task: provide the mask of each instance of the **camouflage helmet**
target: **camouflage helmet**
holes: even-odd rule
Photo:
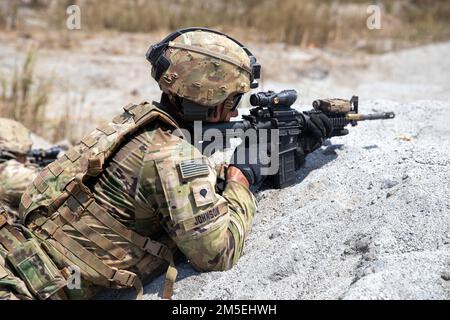
[[[32,143],[30,135],[30,131],[24,126],[20,123],[11,119],[4,118],[0,118],[0,150],[14,153],[19,154],[25,154],[31,149]]]
[[[174,32],[158,44],[151,46],[147,54],[147,58],[152,64],[152,75],[158,82],[162,91],[168,94],[180,97],[203,107],[212,108],[226,101],[233,102],[232,98],[247,92],[252,88],[258,87],[255,80],[259,78],[259,65],[251,52],[240,43],[228,36],[217,31],[204,28],[189,28]]]

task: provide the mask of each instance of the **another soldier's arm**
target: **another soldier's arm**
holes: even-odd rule
[[[38,168],[32,165],[25,165],[14,160],[10,160],[0,165],[0,201],[3,201],[9,208],[8,212],[12,222],[18,219],[18,209],[22,194],[25,192],[27,186],[33,181],[39,170]]]
[[[195,268],[201,271],[213,271],[230,269],[239,259],[256,210],[256,203],[254,197],[248,188],[248,183],[238,168],[231,168],[227,176],[228,182],[222,194],[218,194],[215,189],[216,174],[212,167],[208,165],[208,173],[183,180],[180,168],[187,164],[189,160],[175,160],[167,159],[155,164],[161,184],[156,181],[155,199],[160,209],[162,222],[164,227],[180,249],[190,261]],[[198,166],[198,173],[202,166]]]

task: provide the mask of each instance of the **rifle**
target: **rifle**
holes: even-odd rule
[[[33,149],[29,151],[26,155],[28,162],[35,164],[41,167],[44,167],[56,160],[59,154],[63,150],[64,149],[58,146],[47,149]],[[16,154],[5,150],[0,150],[0,164],[8,161],[16,159]]]
[[[0,150],[0,164],[16,158],[16,156],[12,153],[5,150]]]
[[[294,90],[285,90],[278,93],[271,91],[252,94],[250,98],[250,104],[256,108],[250,109],[250,114],[242,116],[242,121],[227,122],[221,123],[203,124],[203,128],[204,132],[209,129],[217,129],[221,131],[225,139],[242,136],[242,133],[248,130],[253,129],[258,132],[262,129],[278,129],[278,142],[279,150],[278,155],[279,165],[278,172],[271,177],[275,188],[282,188],[287,187],[295,183],[295,154],[297,147],[301,145],[301,140],[305,122],[303,114],[292,107],[297,98],[297,92]],[[314,101],[312,110],[303,113],[307,115],[314,113],[323,112],[330,120],[333,126],[332,137],[345,135],[349,132],[345,128],[348,124],[355,126],[359,121],[385,119],[392,119],[396,116],[393,112],[389,112],[363,115],[358,113],[358,97],[354,96],[351,100],[335,99],[323,99]]]
[[[48,165],[57,159],[58,156],[63,149],[59,146],[55,146],[48,149],[33,149],[27,154],[27,158],[29,162],[33,163],[41,167],[44,167]]]

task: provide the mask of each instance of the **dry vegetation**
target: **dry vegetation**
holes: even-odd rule
[[[38,77],[35,70],[37,57],[37,50],[32,48],[27,52],[23,63],[19,66],[16,65],[12,75],[0,73],[0,117],[6,117],[19,121],[33,132],[51,141],[57,141],[70,138],[68,134],[70,131],[69,124],[70,114],[68,109],[58,118],[51,120],[46,116],[47,106],[52,90],[53,83],[50,77]]]
[[[450,38],[450,1],[442,0],[383,0],[375,1],[353,0],[233,0],[221,1],[199,0],[104,0],[100,1],[90,0],[10,0],[0,6],[0,26],[13,25],[17,28],[25,28],[31,24],[34,28],[38,27],[57,30],[65,30],[66,12],[67,6],[75,3],[81,7],[82,17],[82,27],[84,31],[111,30],[130,32],[162,32],[188,26],[205,26],[217,28],[232,33],[240,38],[249,38],[253,40],[283,42],[294,45],[313,46],[349,46],[377,51],[391,50],[400,47],[434,41],[438,41]],[[372,3],[380,5],[382,12],[382,30],[371,31],[366,28],[367,6]],[[381,46],[376,44],[383,40],[398,40],[399,45]]]
[[[49,80],[40,80],[35,77],[35,67],[36,53],[32,48],[26,55],[24,62],[20,67],[16,67],[13,73],[12,77],[4,76],[0,75],[0,81],[1,85],[0,92],[0,116],[19,120],[30,129],[34,131],[39,131],[39,125],[45,117],[45,107],[47,103],[49,94],[51,90],[51,84]]]

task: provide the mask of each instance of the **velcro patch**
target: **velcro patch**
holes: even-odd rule
[[[144,117],[150,113],[154,108],[152,105],[148,104],[142,104],[144,105],[140,105],[131,111],[129,111],[133,116],[135,123],[137,123]]]
[[[57,161],[53,161],[48,167],[51,173],[56,177],[58,177],[64,170],[61,166]]]
[[[26,193],[24,193],[21,199],[21,202],[24,208],[27,209],[31,206],[32,202],[32,200],[30,196]]]
[[[43,193],[47,190],[48,186],[48,185],[42,177],[42,172],[41,174],[37,176],[33,182],[34,185],[39,192],[39,193]]]
[[[199,176],[209,175],[209,168],[207,164],[205,162],[203,158],[198,158],[200,159],[193,159],[181,161],[179,164],[181,174],[183,179],[187,179]]]
[[[126,113],[123,113],[113,118],[112,122],[115,124],[123,124],[128,121],[131,117],[130,114]]]
[[[107,124],[105,125],[104,125],[97,127],[97,130],[101,131],[103,133],[108,136],[117,132],[114,128]]]
[[[75,162],[77,160],[81,157],[80,153],[79,153],[73,148],[71,149],[65,153],[65,155],[71,162]]]
[[[200,183],[193,183],[191,187],[192,187],[192,191],[195,203],[197,207],[199,207],[207,205],[213,203],[215,200],[215,194],[214,190],[209,182],[204,182]]]
[[[97,140],[92,136],[89,135],[85,137],[80,141],[89,148],[93,147],[97,142]]]
[[[129,112],[131,111],[138,106],[138,105],[131,103],[127,104],[127,105],[123,107],[123,109],[125,112]]]
[[[227,213],[228,211],[228,207],[227,202],[223,202],[218,205],[208,210],[194,216],[185,220],[181,221],[183,228],[187,231],[204,225]]]

